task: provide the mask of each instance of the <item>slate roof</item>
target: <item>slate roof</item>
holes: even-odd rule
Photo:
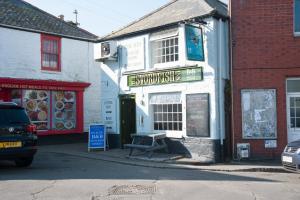
[[[91,41],[96,41],[97,36],[89,32],[56,17],[28,3],[21,0],[0,0],[0,26],[10,28],[14,28],[23,30],[28,31],[46,33],[52,34],[75,39]]]
[[[174,0],[156,10],[119,30],[111,33],[99,39],[99,41],[104,41],[114,39],[144,32],[169,25],[174,24],[190,19],[201,17],[203,18],[213,16],[217,16],[225,18],[229,17],[228,16],[227,5],[217,0]]]

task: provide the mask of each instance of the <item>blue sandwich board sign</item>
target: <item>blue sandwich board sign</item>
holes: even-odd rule
[[[99,124],[91,124],[89,128],[89,132],[88,147],[89,152],[91,148],[92,149],[98,149],[103,148],[105,152],[106,148],[106,134],[105,125]]]

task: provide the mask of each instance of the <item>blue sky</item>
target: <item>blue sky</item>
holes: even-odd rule
[[[169,2],[169,0],[75,0],[24,0],[43,10],[56,16],[62,14],[65,16],[65,20],[70,20],[75,21],[75,14],[72,13],[76,8],[78,11],[78,22],[80,23],[80,27],[85,29],[99,36],[103,36],[122,27],[152,11]],[[227,1],[229,0],[222,0]]]

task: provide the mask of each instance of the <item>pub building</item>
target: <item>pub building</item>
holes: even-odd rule
[[[0,6],[4,12],[0,18],[0,102],[13,102],[24,107],[32,123],[36,125],[38,135],[67,134],[88,132],[88,125],[95,120],[100,120],[100,104],[98,99],[100,95],[100,83],[97,78],[100,77],[100,70],[93,58],[93,46],[96,36],[80,28],[61,19],[51,15],[39,9],[24,1],[0,1]]]
[[[95,46],[95,60],[101,63],[101,95],[102,120],[107,127],[109,147],[120,147],[131,142],[130,134],[135,133],[139,134],[166,133],[168,148],[171,153],[181,153],[197,161],[207,163],[219,162],[224,154],[227,141],[224,104],[225,98],[225,85],[229,78],[228,59],[228,25],[227,6],[215,0],[209,2],[202,0],[178,0],[169,3],[126,27],[101,38]]]

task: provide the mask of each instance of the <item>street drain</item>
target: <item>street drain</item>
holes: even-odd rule
[[[109,191],[109,195],[130,195],[149,194],[153,194],[156,192],[156,188],[155,185],[122,185],[118,186],[114,185],[116,186],[111,187]]]

